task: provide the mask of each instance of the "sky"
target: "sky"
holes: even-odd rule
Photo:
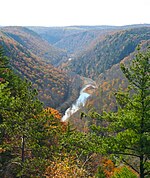
[[[119,26],[122,25],[139,24],[143,24],[145,23],[150,24],[150,0],[0,0],[0,26],[62,26],[85,25],[115,25]]]

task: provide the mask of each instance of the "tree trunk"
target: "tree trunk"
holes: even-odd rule
[[[21,157],[23,163],[25,159],[25,136],[23,134],[22,139],[22,141],[21,152],[22,150]]]
[[[140,178],[144,178],[144,163],[143,165],[144,161],[144,158],[142,154],[140,157]]]

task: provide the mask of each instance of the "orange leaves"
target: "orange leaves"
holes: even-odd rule
[[[48,107],[49,108],[47,108],[43,111],[47,112],[45,113],[49,115],[53,115],[53,116],[56,120],[56,122],[60,122],[61,130],[63,132],[65,132],[67,128],[67,123],[63,122],[61,122],[62,115],[59,113],[60,112],[56,110],[56,109]]]
[[[60,112],[55,109],[49,107],[45,109],[45,111],[48,115],[48,113],[52,115],[57,119],[61,119],[62,116],[60,115],[62,114],[58,113]]]
[[[50,51],[55,55],[58,57],[57,51],[53,51],[49,48],[48,44],[40,45],[44,41],[34,36],[30,31],[26,31],[24,28],[18,27],[11,27],[13,28],[7,27],[9,28],[4,28],[3,31],[9,32],[10,35],[8,37],[7,33],[2,33],[1,31],[2,37],[0,40],[0,44],[4,44],[3,45],[7,52],[7,56],[11,58],[11,64],[17,73],[18,71],[22,77],[26,76],[27,80],[31,81],[34,86],[33,87],[40,91],[39,95],[39,99],[43,102],[45,106],[51,106],[55,108],[59,107],[61,103],[65,102],[67,94],[69,89],[68,86],[70,86],[70,77],[64,71],[54,67],[50,64],[48,64],[44,61],[42,57],[47,56],[49,61],[51,54]],[[50,59],[52,60],[54,56]],[[48,52],[48,54],[45,53]]]
[[[101,87],[105,92],[107,90],[108,84],[107,82],[103,82],[101,86]]]
[[[126,166],[122,166],[116,167],[114,163],[113,164],[112,160],[104,158],[102,162],[103,162],[102,168],[103,168],[104,173],[106,177],[107,178],[112,178],[110,177],[114,178],[118,178],[122,177],[120,178],[128,177],[132,177],[136,178],[137,176],[137,174],[130,168]]]
[[[112,176],[115,169],[115,166],[113,162],[109,159],[104,159],[103,162],[103,168],[106,178],[110,178]]]

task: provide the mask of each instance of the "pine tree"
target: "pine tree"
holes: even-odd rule
[[[150,115],[150,49],[144,52],[140,52],[140,49],[138,49],[138,52],[130,67],[125,67],[124,63],[121,66],[122,71],[129,82],[129,89],[127,92],[123,91],[120,91],[115,94],[118,104],[118,110],[116,113],[110,112],[112,113],[102,113],[104,114],[98,117],[105,122],[105,126],[99,126],[93,130],[99,131],[98,134],[101,135],[102,145],[103,150],[105,150],[107,154],[115,155],[115,158],[121,158],[122,162],[129,166],[140,175],[140,178],[144,178],[150,176]]]
[[[0,82],[0,177],[42,177],[44,174],[47,165],[57,145],[55,137],[59,134],[59,124],[52,115],[45,113],[41,103],[38,99],[37,91],[33,89],[31,83],[30,83],[14,74],[12,70],[8,68],[7,58],[5,57],[3,52],[0,52],[0,76],[2,80]]]

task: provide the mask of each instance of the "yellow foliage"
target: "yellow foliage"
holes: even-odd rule
[[[56,160],[52,162],[51,162],[50,166],[47,168],[46,173],[46,178],[81,178],[88,177],[85,170],[84,170],[81,165],[80,168],[75,161],[76,160],[72,157],[68,157],[63,160],[59,159],[60,160]]]
[[[0,153],[6,152],[5,151],[5,149],[1,148],[0,149]]]

